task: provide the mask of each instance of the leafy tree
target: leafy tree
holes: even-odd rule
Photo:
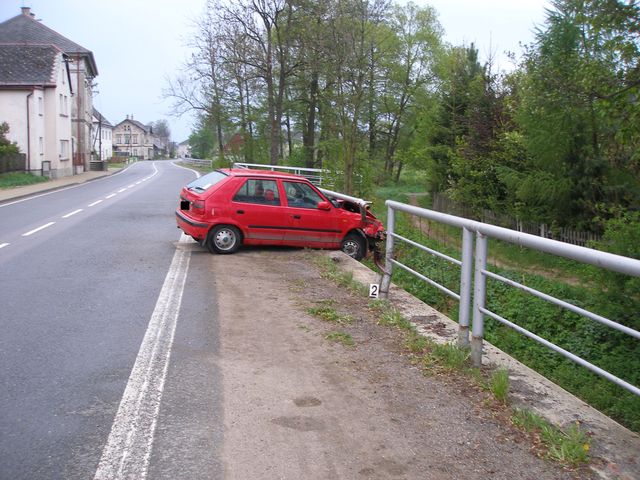
[[[527,50],[519,122],[524,132],[532,164],[519,190],[519,198],[534,211],[539,219],[553,220],[559,223],[593,227],[591,221],[598,213],[598,205],[622,202],[633,209],[640,207],[637,177],[640,115],[637,99],[640,94],[640,61],[638,38],[640,21],[639,8],[635,2],[627,4],[613,0],[556,0],[548,14],[545,29],[538,32],[536,43]]]
[[[212,157],[216,147],[216,139],[214,130],[206,117],[200,116],[196,124],[196,128],[189,137],[188,141],[191,148],[191,153],[194,158],[206,159]]]
[[[6,136],[10,129],[8,122],[2,122],[0,125],[0,154],[5,153],[19,153],[19,149],[16,143],[9,140]]]

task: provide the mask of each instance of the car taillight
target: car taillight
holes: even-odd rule
[[[197,209],[204,209],[204,201],[201,200],[197,200],[192,203],[192,208]]]

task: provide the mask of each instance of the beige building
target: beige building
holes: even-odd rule
[[[164,150],[158,138],[154,135],[152,126],[144,124],[127,115],[126,119],[116,125],[113,130],[113,146],[114,156],[127,157],[135,157],[140,160],[148,160],[157,158],[163,154]]]
[[[0,87],[2,98],[0,105],[0,119],[8,122],[10,127],[9,138],[17,142],[22,152],[27,155],[27,169],[36,173],[50,165],[52,177],[81,173],[89,168],[91,158],[92,102],[92,83],[98,72],[92,52],[59,34],[38,21],[28,7],[23,7],[20,15],[0,23],[0,47],[3,63],[0,69]],[[53,49],[57,52],[55,60],[50,59]],[[57,154],[51,153],[55,143]]]

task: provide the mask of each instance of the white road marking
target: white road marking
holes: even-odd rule
[[[101,204],[103,200],[98,200],[88,205],[88,207],[92,207],[98,205],[100,202]]]
[[[117,193],[121,193],[127,190],[125,189],[127,188],[123,188],[119,190],[118,189]]]
[[[44,229],[49,227],[50,226],[55,224],[55,222],[50,222],[37,228],[21,235],[24,237],[26,237],[31,235]]]
[[[142,480],[146,478],[167,370],[190,259],[190,251],[179,246],[175,253],[154,310],[125,390],[108,439],[95,475],[94,480],[104,480],[133,479]],[[190,243],[190,239],[182,233],[179,243]]]
[[[136,185],[135,184],[131,184],[126,187],[127,188],[132,188]]]
[[[116,195],[114,192],[113,194],[108,195],[104,198],[106,199],[109,199],[115,197]]]
[[[4,243],[0,244],[0,249],[4,248],[10,245],[10,243]]]
[[[74,215],[83,211],[83,209],[78,209],[74,211],[62,216],[62,218],[68,218]]]

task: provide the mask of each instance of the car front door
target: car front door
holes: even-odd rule
[[[253,178],[247,178],[233,196],[231,202],[231,215],[242,227],[244,234],[244,242],[248,244],[270,244],[275,245],[282,244],[285,230],[288,224],[285,209],[282,205],[276,180]]]
[[[293,181],[282,181],[287,202],[286,213],[289,227],[284,231],[284,244],[322,248],[338,248],[343,236],[339,217],[334,206],[329,203],[330,207],[328,210],[318,209],[318,202],[327,202],[308,183]]]

